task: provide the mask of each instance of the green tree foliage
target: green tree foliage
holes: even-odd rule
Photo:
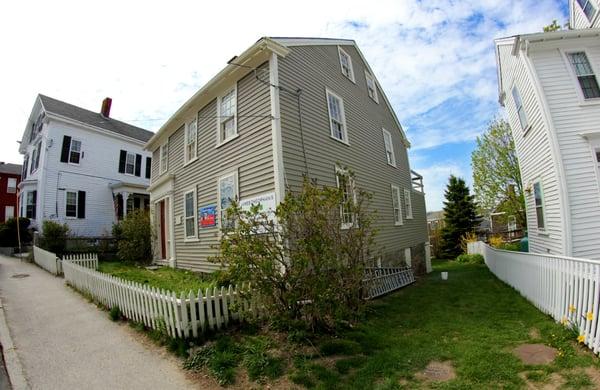
[[[222,263],[230,279],[235,283],[250,282],[253,287],[252,292],[266,308],[272,321],[285,326],[300,324],[311,330],[333,330],[341,323],[353,320],[359,314],[364,303],[361,294],[364,269],[371,257],[370,251],[375,233],[372,227],[373,213],[366,210],[370,195],[356,188],[356,201],[345,200],[342,191],[337,188],[321,187],[305,178],[302,190],[297,194],[288,193],[275,212],[275,219],[256,206],[244,211],[235,202],[227,211],[227,217],[235,221],[229,229],[225,229],[219,248],[219,254],[214,260]],[[341,205],[353,215],[354,223],[350,228],[342,230]]]
[[[32,238],[29,230],[28,229],[31,221],[27,218],[21,218],[21,216],[18,220],[19,224],[19,232],[17,232],[17,218],[12,218],[3,223],[0,223],[0,247],[11,247],[15,248],[19,246],[18,237],[20,232],[21,244],[30,243]]]
[[[550,32],[557,31],[562,29],[562,27],[558,24],[556,19],[554,19],[551,24],[548,25],[543,27],[543,31],[546,32]]]
[[[113,234],[118,241],[118,256],[122,261],[146,264],[152,262],[152,229],[149,216],[149,212],[145,210],[136,210],[128,213],[125,219],[113,226]]]
[[[454,176],[450,176],[445,195],[446,200],[444,203],[444,226],[441,233],[441,253],[443,258],[454,258],[462,253],[461,242],[462,237],[469,233],[473,232],[479,222],[476,211],[476,206],[474,198],[464,180]]]
[[[514,215],[519,226],[526,226],[526,218],[523,189],[517,155],[514,142],[509,124],[501,119],[494,119],[483,134],[477,138],[477,145],[471,156],[473,173],[474,191],[481,215],[493,212],[504,212],[506,217]]]
[[[40,247],[51,252],[56,254],[58,256],[62,256],[65,251],[67,238],[69,233],[69,228],[66,224],[62,224],[49,220],[43,220],[42,227],[43,233],[40,237],[39,243]]]

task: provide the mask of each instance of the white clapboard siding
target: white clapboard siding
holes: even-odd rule
[[[256,316],[256,305],[241,297],[244,287],[233,286],[207,289],[204,291],[181,293],[178,298],[174,292],[161,290],[134,282],[124,280],[96,271],[97,258],[77,255],[73,260],[65,258],[63,265],[64,276],[67,283],[76,289],[90,295],[107,308],[118,307],[126,318],[139,322],[152,329],[164,329],[169,336],[176,338],[196,337],[208,329],[215,330],[224,328],[233,320],[239,321],[246,315]],[[242,315],[242,311],[248,312]]]
[[[558,321],[574,325],[579,329],[579,334],[585,337],[584,343],[595,353],[600,352],[600,322],[598,322],[600,297],[600,261],[540,254],[515,252],[495,249],[481,242],[468,243],[468,253],[478,253],[484,256],[486,265],[499,279],[511,286],[543,312],[551,316]]]
[[[365,289],[364,298],[369,299],[378,297],[408,285],[415,281],[414,275],[410,267],[388,268],[380,268],[365,268],[365,278],[363,281]]]
[[[60,275],[62,272],[60,259],[53,253],[40,248],[36,246],[33,247],[34,258],[34,262],[39,266],[54,275]]]

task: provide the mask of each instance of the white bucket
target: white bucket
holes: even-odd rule
[[[448,272],[441,272],[441,276],[442,280],[447,280],[448,278]]]

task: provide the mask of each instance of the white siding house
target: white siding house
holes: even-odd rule
[[[600,0],[569,0],[570,22],[569,24],[571,29],[596,28],[600,28]]]
[[[104,99],[102,113],[97,113],[38,94],[18,151],[25,156],[20,187],[20,216],[31,218],[34,227],[41,231],[43,219],[68,224],[72,236],[95,237],[110,235],[113,224],[130,210],[149,206],[149,197],[146,189],[150,181],[151,154],[142,150],[143,146],[153,133],[110,118],[110,99]]]
[[[596,259],[600,259],[600,170],[600,90],[598,86],[600,67],[600,29],[588,28],[584,29],[522,35],[495,40],[498,71],[500,102],[506,109],[515,141],[525,193],[530,247],[530,251]],[[579,4],[586,1],[571,1],[571,15],[583,12]],[[580,23],[575,16],[571,25]],[[597,21],[597,11],[591,20]]]

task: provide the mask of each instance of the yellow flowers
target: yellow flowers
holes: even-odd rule
[[[568,309],[570,313],[574,313],[576,310],[575,306],[573,305],[569,305]]]
[[[584,343],[585,341],[585,335],[580,335],[577,337],[577,341],[580,343]]]
[[[593,319],[593,313],[591,312],[587,312],[586,317],[588,321],[592,321]]]
[[[568,323],[569,322],[566,316],[561,319],[561,324],[566,326]]]

